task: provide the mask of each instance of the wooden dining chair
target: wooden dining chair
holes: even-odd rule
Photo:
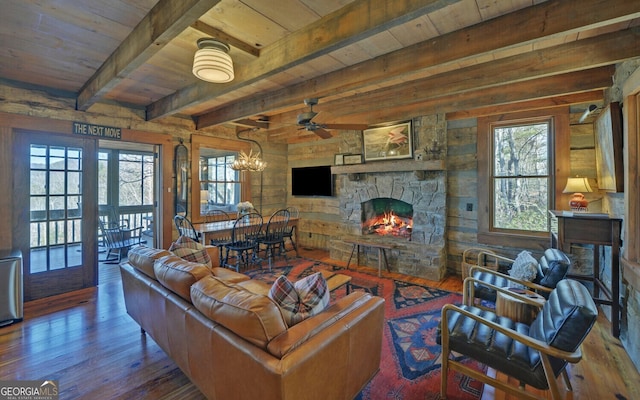
[[[262,233],[262,227],[263,221],[262,217],[259,213],[253,212],[237,218],[234,223],[231,234],[231,241],[225,245],[226,254],[223,265],[234,269],[239,273],[241,264],[246,270],[252,264],[259,265],[261,261],[258,254],[259,248],[259,238]],[[230,262],[233,258],[233,263]]]
[[[263,235],[259,239],[259,243],[264,246],[265,256],[268,260],[269,270],[271,270],[274,254],[277,252],[286,259],[285,242],[285,234],[288,230],[288,224],[290,216],[289,211],[284,208],[273,213],[270,217]]]
[[[201,242],[200,234],[194,227],[190,220],[186,217],[182,215],[174,215],[174,222],[178,231],[181,236],[186,236],[191,238],[196,241]]]
[[[298,252],[297,245],[294,239],[295,231],[295,225],[291,225],[287,227],[284,233],[284,237],[285,241],[288,239],[292,246],[297,256],[298,256]],[[291,206],[286,208],[290,215],[290,219],[292,218],[299,219],[299,210],[296,206]]]
[[[210,240],[210,244],[218,248],[219,260],[219,265],[223,267],[224,263],[226,249],[226,245],[231,242],[231,233],[230,235],[217,237]],[[230,215],[226,212],[222,210],[214,209],[215,210],[210,210],[204,215],[204,219],[206,223],[231,220]]]

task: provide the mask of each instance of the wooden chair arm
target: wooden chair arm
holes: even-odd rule
[[[531,282],[518,279],[510,276],[511,275],[501,273],[481,266],[473,266],[469,272],[469,276],[473,278],[473,274],[476,270],[492,274],[503,278],[509,281],[520,284],[529,288],[536,291],[550,292],[554,289]],[[481,281],[483,285],[489,285]]]
[[[494,285],[472,277],[467,277],[463,283],[463,304],[470,306],[474,305],[473,301],[474,299],[475,287],[474,283],[477,283],[483,286],[488,287],[496,291],[504,294],[538,308],[542,308],[543,304],[526,295],[508,290],[508,288],[500,287]]]
[[[442,333],[442,344],[449,342],[448,319],[447,311],[451,311],[459,313],[503,334],[511,338],[516,341],[534,349],[545,355],[562,359],[572,363],[576,363],[581,360],[582,354],[580,348],[573,352],[564,351],[551,346],[544,342],[523,334],[501,325],[469,312],[459,307],[452,304],[445,304],[442,309],[441,313]]]
[[[496,254],[489,250],[482,248],[475,247],[471,247],[464,250],[462,255],[461,270],[462,280],[469,276],[469,272],[470,268],[476,265],[481,265],[494,270],[498,270],[498,260],[495,258],[493,258],[493,263],[490,265],[485,264],[482,260],[482,254]]]
[[[491,251],[482,251],[477,254],[477,265],[484,265],[481,263],[483,258],[487,258],[492,259],[494,260],[494,264],[497,264],[498,261],[504,261],[509,263],[511,264],[516,260],[503,256],[499,255]]]

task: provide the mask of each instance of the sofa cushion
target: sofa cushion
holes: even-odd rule
[[[135,268],[152,278],[157,279],[154,271],[154,264],[157,259],[170,255],[171,253],[166,250],[153,248],[142,246],[138,246],[131,248],[128,254],[128,262]]]
[[[204,245],[185,235],[179,237],[176,241],[171,244],[169,251],[173,252],[176,256],[180,257],[188,261],[207,265],[210,269],[212,266],[212,261]]]
[[[196,282],[206,276],[211,276],[211,270],[203,264],[190,262],[174,255],[168,255],[157,260],[154,264],[154,271],[157,279],[163,286],[172,291],[184,299],[191,302],[190,287]]]
[[[329,303],[330,297],[325,278],[319,272],[296,281],[294,284],[284,275],[279,276],[274,283],[269,292],[269,297],[273,299],[281,308],[288,325],[290,327],[300,322],[309,317],[317,314],[324,310]]]
[[[253,293],[248,290],[237,285],[222,280],[213,276],[207,276],[191,286],[191,296],[194,306],[208,318],[230,330],[239,336],[259,347],[266,350],[269,342],[275,337],[287,330],[286,323],[278,306],[267,296]]]
[[[217,277],[225,281],[232,283],[236,283],[246,281],[250,279],[249,276],[243,274],[224,267],[212,267],[212,274]]]

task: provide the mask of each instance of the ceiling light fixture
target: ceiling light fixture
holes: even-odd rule
[[[252,130],[241,131],[236,134],[237,138],[241,140],[249,142],[254,143],[258,146],[259,151],[255,155],[251,149],[248,155],[242,150],[241,150],[237,159],[232,163],[231,168],[238,171],[246,171],[261,172],[266,168],[267,164],[261,157],[262,152],[262,148],[258,142],[254,140],[246,138],[240,137],[240,133],[245,132],[251,131],[255,131],[257,129],[250,129]]]
[[[192,72],[197,77],[202,80],[214,83],[225,83],[234,80],[234,72],[232,60],[228,53],[230,49],[229,45],[211,38],[202,38],[197,41],[198,49],[195,54]]]

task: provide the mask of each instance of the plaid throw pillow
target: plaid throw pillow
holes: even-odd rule
[[[277,278],[269,292],[269,296],[281,309],[288,326],[290,327],[302,321],[307,318],[317,314],[324,310],[329,303],[330,297],[326,281],[320,272],[318,272],[293,283],[288,280],[286,276],[282,275]]]
[[[177,256],[188,261],[207,265],[210,269],[212,266],[212,262],[204,246],[191,238],[186,236],[181,236],[170,246],[169,251],[173,252]]]

